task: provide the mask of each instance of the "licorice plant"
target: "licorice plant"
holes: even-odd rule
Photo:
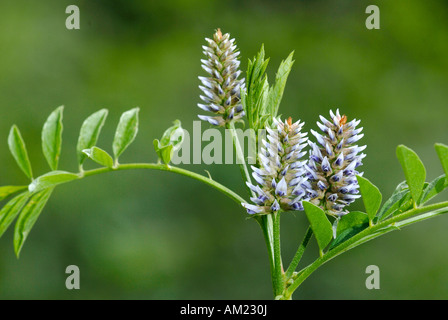
[[[253,59],[249,60],[245,78],[241,78],[239,51],[233,38],[217,29],[203,47],[204,59],[200,61],[206,74],[198,77],[202,94],[198,97],[199,119],[232,135],[231,140],[248,194],[240,195],[209,177],[172,165],[173,156],[183,145],[185,132],[179,120],[174,121],[174,125],[166,130],[160,139],[154,139],[154,148],[159,160],[154,163],[119,163],[119,157],[137,136],[139,108],[130,109],[121,115],[112,144],[113,156],[97,146],[97,140],[109,111],[103,108],[89,116],[82,124],[76,149],[79,167],[78,172],[58,170],[63,128],[63,106],[59,107],[50,114],[42,128],[42,150],[51,170],[43,175],[34,176],[24,141],[17,126],[13,125],[8,136],[9,149],[21,170],[31,180],[28,185],[9,185],[0,187],[0,200],[6,200],[0,212],[0,237],[16,219],[13,243],[17,258],[31,230],[55,188],[61,184],[108,172],[133,169],[146,169],[166,171],[183,175],[200,181],[220,191],[239,204],[242,218],[259,223],[267,246],[274,298],[282,300],[292,299],[293,292],[318,268],[338,255],[377,237],[404,227],[448,212],[448,201],[427,203],[448,186],[448,146],[439,143],[434,146],[445,174],[427,183],[425,167],[415,152],[402,144],[396,148],[396,155],[403,169],[405,178],[385,202],[377,187],[367,177],[369,173],[360,172],[366,146],[361,144],[363,133],[356,115],[344,114],[338,109],[329,111],[327,115],[318,115],[317,127],[310,127],[308,135],[307,127],[298,114],[283,116],[278,113],[285,85],[293,63],[292,53],[280,64],[274,83],[270,85],[265,72],[268,64],[263,46]],[[289,212],[306,215],[309,226],[291,262],[285,267],[282,259],[280,241],[280,218]],[[319,251],[315,261],[299,269],[299,263],[312,237],[316,240]],[[236,125],[241,123],[249,131],[250,142],[246,155],[238,137]],[[350,204],[360,197],[366,212],[350,211]],[[100,167],[86,171],[82,164],[87,160],[95,161]]]

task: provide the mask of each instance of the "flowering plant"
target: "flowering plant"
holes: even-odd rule
[[[427,203],[448,186],[448,146],[436,143],[435,148],[445,174],[427,183],[425,167],[415,152],[402,144],[396,148],[396,155],[403,169],[405,178],[385,202],[380,191],[360,170],[366,146],[357,144],[363,137],[360,121],[342,113],[338,110],[329,110],[329,117],[320,116],[316,128],[305,132],[305,123],[293,117],[282,117],[278,112],[286,82],[293,63],[292,53],[280,64],[274,83],[270,86],[265,72],[268,65],[263,46],[255,57],[249,61],[245,80],[241,77],[239,54],[235,41],[218,29],[203,47],[205,57],[201,64],[208,76],[200,76],[201,102],[197,105],[207,114],[198,117],[213,126],[224,128],[232,137],[232,142],[249,196],[249,200],[206,176],[172,165],[173,160],[184,144],[185,131],[178,120],[158,139],[154,139],[154,148],[158,158],[157,163],[120,163],[119,158],[137,136],[139,107],[123,113],[117,126],[112,145],[113,155],[97,146],[97,141],[108,114],[106,109],[99,110],[88,117],[82,124],[76,149],[79,167],[78,173],[58,170],[63,128],[63,106],[59,107],[50,114],[42,128],[42,151],[51,171],[37,177],[34,176],[24,140],[17,126],[12,126],[8,139],[9,148],[19,167],[30,180],[29,185],[18,186],[10,185],[0,187],[0,200],[8,199],[0,211],[0,237],[15,220],[14,237],[14,249],[18,257],[31,230],[55,188],[61,184],[108,172],[133,169],[148,169],[172,172],[198,180],[222,192],[240,205],[242,212],[260,225],[267,247],[274,295],[275,299],[291,299],[294,292],[316,269],[340,254],[387,233],[448,212],[448,201]],[[306,215],[309,226],[292,260],[285,269],[281,253],[280,236],[280,218],[292,210]],[[317,242],[320,253],[314,262],[299,269],[300,261],[312,236]],[[238,137],[236,125],[240,123],[247,125],[250,142],[247,155]],[[350,204],[360,197],[366,212],[350,211]],[[88,158],[100,166],[86,171],[82,165]]]

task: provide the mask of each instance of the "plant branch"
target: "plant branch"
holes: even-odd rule
[[[385,228],[390,226],[396,223],[422,213],[428,212],[444,208],[448,208],[448,201],[443,202],[421,207],[414,208],[403,213],[392,217],[380,223],[368,227],[351,238],[331,250],[327,251],[324,255],[315,260],[313,263],[301,270],[300,273],[292,284],[286,289],[286,296],[291,296],[301,283],[311,275],[314,271],[325,263],[337,256],[363,243],[363,238],[367,238],[367,241],[373,239],[374,234]]]
[[[285,276],[286,280],[290,279],[297,267],[301,259],[310,239],[313,234],[313,232],[311,228],[311,226],[309,226],[302,242],[298,248],[296,253],[291,262],[285,274]]]
[[[226,125],[226,127],[230,132],[232,137],[233,142],[235,151],[236,151],[236,155],[237,163],[239,164],[242,177],[248,182],[251,183],[251,177],[247,166],[242,148],[237,135],[236,132],[235,127],[233,122],[230,123]],[[256,196],[255,195],[250,189],[249,192],[252,196]]]
[[[263,235],[268,252],[270,267],[271,277],[273,290],[275,291],[275,261],[273,243],[273,226],[272,215],[263,215],[258,217],[254,217],[259,224],[261,229],[262,229]]]
[[[269,215],[264,217],[256,218],[262,230],[268,252],[272,284],[273,286],[274,296],[281,295],[284,288],[284,283],[280,249],[280,237],[279,230],[280,226],[279,221],[279,213],[275,216]],[[226,127],[230,132],[232,137],[234,148],[236,152],[237,162],[240,167],[241,174],[244,180],[251,183],[251,177],[246,163],[244,154],[235,129],[234,123],[232,122],[226,125]],[[252,197],[256,196],[254,192],[248,188],[248,192]]]
[[[274,293],[275,297],[282,295],[284,288],[284,274],[283,270],[281,254],[280,231],[280,211],[273,213],[273,238],[274,260],[275,266],[274,279],[275,286]]]
[[[233,191],[219,183],[209,178],[194,172],[184,169],[176,167],[163,164],[149,163],[131,163],[129,164],[120,164],[116,167],[112,168],[104,167],[101,168],[83,171],[81,178],[84,177],[91,176],[107,172],[124,170],[141,169],[145,169],[165,171],[171,172],[186,176],[202,182],[218,190],[229,197],[240,205],[247,202],[243,198]]]

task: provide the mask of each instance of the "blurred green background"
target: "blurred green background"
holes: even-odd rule
[[[448,143],[448,4],[445,0],[419,1],[217,1],[203,0],[185,1],[65,0],[43,1],[20,0],[0,2],[0,185],[27,184],[26,180],[8,151],[7,136],[12,123],[18,125],[27,144],[35,175],[49,171],[40,147],[40,130],[49,113],[60,105],[64,105],[64,138],[60,169],[77,171],[75,148],[81,122],[99,108],[108,108],[110,112],[98,145],[110,152],[114,130],[121,113],[136,106],[140,107],[140,130],[136,140],[122,157],[120,162],[146,162],[157,161],[151,142],[178,118],[189,131],[199,111],[198,75],[204,75],[200,62],[205,37],[210,37],[217,27],[235,37],[241,52],[242,70],[264,42],[267,56],[271,57],[267,75],[272,79],[279,64],[291,51],[295,51],[295,63],[287,84],[280,113],[305,120],[307,129],[314,128],[319,114],[327,115],[330,108],[338,108],[350,118],[362,119],[367,156],[362,169],[387,197],[404,177],[395,155],[396,146],[403,143],[415,150],[425,163],[429,180],[443,172],[433,147],[435,142]],[[0,239],[0,299],[272,299],[272,294],[267,253],[260,229],[236,204],[218,192],[194,180],[168,173],[149,171],[126,171],[93,177],[57,188],[33,229],[18,260],[14,255],[11,229]],[[311,276],[294,295],[294,299],[448,299],[448,217],[443,216],[387,235],[344,254],[329,262]],[[285,214],[282,224],[282,243],[285,263],[289,262],[303,236],[307,221],[302,213]],[[188,169],[201,173],[208,169],[214,179],[245,195],[238,167],[231,165],[184,165]],[[69,291],[65,287],[65,268],[72,263],[80,267],[82,289]],[[381,30],[367,30],[365,8],[370,4],[378,4],[381,14]],[[381,269],[381,290],[367,290],[365,268],[373,264]],[[65,7],[78,4],[81,15],[81,30],[67,30]],[[317,250],[314,241],[304,258],[304,265],[316,258]],[[363,209],[358,201],[351,208]]]

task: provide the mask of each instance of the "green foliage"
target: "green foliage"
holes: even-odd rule
[[[82,150],[85,155],[95,162],[105,167],[111,168],[115,165],[112,158],[107,152],[100,148],[96,147],[91,147],[90,149],[86,149]]]
[[[43,153],[52,171],[53,170],[57,170],[58,166],[60,153],[61,149],[63,125],[62,126],[63,110],[64,106],[60,106],[55,110],[51,113],[44,125],[42,131],[42,147]]]
[[[178,150],[183,142],[184,136],[184,132],[181,126],[181,123],[178,119],[173,122],[174,125],[168,128],[164,133],[160,140],[156,139],[153,141],[154,147],[159,159],[159,161],[163,161],[165,164],[169,164],[172,158],[174,151]]]
[[[438,143],[434,145],[439,158],[442,164],[442,166],[446,176],[448,177],[448,146],[445,145],[440,143]]]
[[[348,250],[387,233],[426,219],[448,212],[444,203],[431,206],[432,210],[420,211],[420,207],[448,187],[448,182],[445,174],[425,183],[426,174],[424,166],[415,152],[404,146],[398,146],[397,156],[405,174],[406,180],[399,184],[382,206],[382,193],[368,178],[357,176],[359,186],[366,212],[353,211],[335,220],[332,225],[327,215],[320,207],[306,201],[303,202],[304,210],[318,245],[321,259],[316,261],[323,263],[328,258]],[[87,157],[103,167],[96,172],[102,172],[119,169],[118,158],[135,139],[138,129],[138,107],[123,113],[116,130],[113,143],[114,159],[106,151],[95,145],[108,113],[106,108],[96,112],[83,121],[77,146],[77,153],[80,173],[57,170],[53,170],[32,180],[27,190],[10,199],[0,211],[0,237],[17,217],[14,233],[14,249],[18,258],[26,239],[56,186],[82,178],[90,172],[82,170],[82,165]],[[42,147],[46,158],[51,168],[57,168],[62,140],[62,115],[63,107],[58,107],[48,118],[42,130]],[[175,150],[179,149],[183,141],[184,133],[180,121],[176,120],[163,134],[160,140],[154,139],[153,144],[160,161],[169,164]],[[282,298],[283,282],[279,264],[280,254],[279,220],[276,221],[277,230],[265,226],[264,231],[270,254],[271,267],[275,265],[275,285],[278,298]],[[24,141],[17,127],[13,126],[10,131],[8,139],[9,148],[19,166],[29,178],[33,177]],[[22,190],[27,186],[2,186],[0,190],[0,201]],[[267,65],[262,51],[255,61],[258,74],[263,73]],[[435,148],[445,170],[446,164],[446,146],[438,144]],[[275,90],[275,86],[259,101],[265,101],[264,107],[272,111],[270,102],[266,102]],[[294,261],[299,261],[308,241],[305,241]],[[288,59],[282,64],[281,69],[288,69]],[[148,164],[141,167],[154,168],[160,164]],[[283,76],[279,75],[276,82],[282,83]],[[273,238],[277,244],[274,251],[272,244]],[[164,166],[159,169],[171,170],[169,166]],[[222,191],[222,186],[214,185]],[[289,270],[289,274],[293,275],[293,270]]]
[[[4,199],[13,194],[19,191],[21,191],[27,189],[27,186],[4,186],[0,187],[0,201],[4,200]]]
[[[269,93],[269,86],[266,73],[265,73],[269,60],[270,59],[265,59],[265,55],[264,46],[262,46],[260,50],[253,60],[249,60],[248,63],[246,85],[247,89],[241,91],[241,99],[243,107],[245,111],[249,127],[257,131],[265,126],[265,123],[269,115],[266,110],[268,93]]]
[[[78,161],[80,165],[82,165],[87,155],[84,151],[85,149],[89,149],[95,146],[97,142],[99,135],[107,117],[108,113],[108,109],[101,109],[90,116],[84,121],[81,127],[77,145],[77,149]]]
[[[14,248],[18,258],[23,245],[36,221],[49,198],[54,188],[48,188],[44,190],[33,194],[28,202],[21,211],[16,223],[14,233]]]
[[[328,219],[328,218],[324,211],[319,207],[306,201],[303,204],[306,215],[309,221],[319,247],[322,252],[331,240],[333,236],[333,232],[332,225]]]
[[[11,153],[22,170],[32,181],[28,186],[0,186],[0,201],[13,194],[28,188],[28,190],[18,195],[5,204],[0,212],[0,237],[18,215],[15,228],[14,243],[15,251],[18,256],[29,233],[48,200],[54,188],[58,185],[82,178],[83,174],[82,165],[86,157],[107,168],[112,169],[114,164],[112,157],[103,150],[95,146],[108,113],[107,109],[102,109],[89,116],[82,124],[77,145],[77,155],[81,173],[57,170],[62,142],[63,120],[63,106],[56,108],[49,116],[42,129],[42,148],[44,156],[52,170],[34,179],[32,177],[31,165],[29,160],[24,141],[16,125],[12,126],[8,138],[8,143]],[[138,107],[122,114],[115,135],[113,143],[114,153],[117,161],[119,157],[135,138],[138,128]]]
[[[250,128],[254,129],[256,133],[271,123],[273,117],[276,117],[290,71],[294,62],[292,59],[293,53],[290,54],[286,59],[282,61],[276,74],[275,81],[273,86],[269,86],[268,78],[265,72],[270,59],[265,59],[265,55],[264,46],[262,46],[259,52],[253,59],[248,62],[246,86],[246,91],[243,90],[241,96],[242,104],[246,114],[248,123]]]
[[[118,158],[133,141],[137,135],[138,129],[138,118],[139,108],[135,108],[130,110],[123,113],[119,121],[119,123],[116,129],[115,136],[113,142],[113,150],[115,161],[118,164]]]
[[[30,162],[28,156],[25,144],[18,128],[14,125],[11,129],[8,139],[8,143],[10,151],[15,159],[17,163],[22,170],[28,178],[32,179],[33,173],[32,175],[32,170]]]
[[[170,145],[162,146],[159,140],[157,139],[156,138],[153,142],[154,148],[157,154],[158,154],[159,162],[162,161],[166,164],[169,164],[171,160],[173,153],[174,153],[173,149],[173,145]]]
[[[0,214],[0,238],[7,229],[8,229],[9,225],[14,221],[20,211],[27,201],[30,195],[29,191],[20,194],[12,199],[1,209]]]
[[[390,197],[383,205],[379,211],[376,218],[377,221],[380,221],[388,217],[396,212],[403,206],[403,204],[407,202],[410,198],[410,193],[408,188],[406,182],[401,182],[397,187]]]
[[[368,234],[350,246],[353,247],[363,243],[391,231],[398,230],[400,226],[404,226],[416,222],[444,213],[446,211],[426,214],[422,220],[417,217],[404,220],[400,223],[391,222],[415,208],[429,201],[446,188],[448,187],[448,182],[445,175],[440,176],[428,183],[424,181],[426,177],[426,172],[423,164],[416,153],[407,147],[402,145],[397,148],[397,156],[405,174],[406,180],[400,183],[389,198],[385,202],[381,208],[381,193],[369,180],[363,177],[357,176],[362,197],[367,213],[359,212],[351,212],[343,217],[338,221],[336,237],[331,244],[329,249],[331,250],[361,233],[364,230],[368,231],[370,220],[370,226],[381,223],[386,226]],[[443,156],[444,148],[443,146],[437,149],[442,164],[447,158]]]
[[[294,62],[292,58],[294,53],[292,51],[289,56],[284,60],[282,61],[276,74],[275,81],[274,85],[269,89],[267,109],[267,113],[273,116],[273,117],[277,116],[281,100],[282,100],[283,94],[290,71]]]
[[[80,173],[75,173],[58,170],[59,159],[62,141],[62,130],[63,107],[59,107],[50,114],[42,130],[42,149],[51,171],[34,179],[24,140],[16,126],[12,126],[8,139],[9,149],[20,168],[31,181],[26,192],[26,186],[0,186],[0,201],[20,192],[7,202],[0,211],[0,237],[18,216],[14,234],[14,245],[15,251],[18,257],[24,243],[53,191],[56,186],[96,173],[117,170],[123,167],[118,162],[119,158],[135,139],[138,131],[138,107],[123,113],[116,129],[112,145],[113,157],[104,150],[97,146],[99,136],[108,115],[107,109],[102,109],[90,115],[82,124],[76,149]],[[357,176],[359,187],[366,212],[352,211],[339,218],[332,224],[323,209],[308,202],[303,203],[305,212],[318,245],[321,255],[316,264],[322,263],[336,255],[389,232],[448,212],[446,203],[422,206],[448,187],[448,147],[437,143],[435,147],[445,173],[430,182],[426,182],[426,169],[416,153],[407,147],[401,145],[397,149],[397,157],[403,169],[406,181],[400,183],[390,197],[382,204],[382,195],[379,189],[366,178]],[[249,127],[256,130],[264,128],[278,113],[284,90],[293,62],[293,52],[280,64],[272,87],[268,81],[266,71],[269,60],[265,58],[264,46],[248,64],[246,83],[246,90],[242,89],[241,96],[243,107],[246,112]],[[141,168],[156,168],[161,170],[177,172],[169,164],[175,151],[181,146],[183,139],[183,131],[180,121],[176,120],[173,126],[167,129],[160,140],[156,139],[152,142],[160,161],[166,164],[140,164]],[[287,279],[282,279],[283,267],[280,254],[280,220],[275,220],[275,231],[272,227],[272,215],[255,218],[261,222],[270,254],[271,262],[279,276],[275,285],[283,285],[283,280],[291,284],[297,277],[311,272],[308,267]],[[102,168],[84,171],[82,166],[87,158],[99,164]],[[237,202],[245,200],[237,195]],[[277,242],[275,248],[271,247],[273,241]],[[305,250],[306,244],[300,250]]]
[[[363,230],[369,226],[369,217],[365,212],[354,211],[341,217],[337,224],[336,235],[335,239],[331,243],[329,250],[330,250],[337,246],[341,243],[349,239]]]
[[[403,169],[410,192],[415,203],[419,200],[422,193],[426,177],[426,171],[424,166],[417,154],[414,151],[403,145],[398,146],[396,151],[398,159]]]
[[[62,171],[56,170],[58,171],[52,171],[43,175],[42,175],[37,178],[30,184],[28,188],[30,192],[37,192],[48,188],[52,188],[60,184],[75,180],[79,178],[79,174],[69,173],[71,172]]]
[[[423,204],[427,202],[448,187],[448,179],[447,179],[445,174],[438,177],[432,181],[424,188],[419,204]]]
[[[378,188],[374,185],[367,179],[361,176],[357,176],[357,180],[359,184],[359,187],[367,214],[370,221],[372,221],[381,205],[382,195]]]

